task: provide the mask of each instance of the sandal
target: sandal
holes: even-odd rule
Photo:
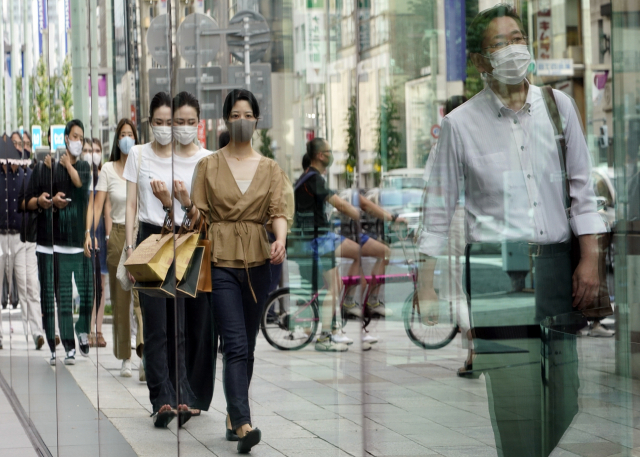
[[[102,332],[97,332],[97,342],[96,340],[97,347],[102,348],[103,348],[107,346],[107,344],[103,336]]]
[[[89,346],[93,348],[93,347],[97,347],[96,335],[92,332],[89,335]]]
[[[190,409],[192,418],[193,417],[197,417],[201,415],[201,410],[199,409]]]
[[[190,411],[186,405],[180,405],[178,408],[178,423],[179,427],[182,427],[185,423],[189,421],[193,415],[191,409]]]
[[[166,428],[171,421],[176,417],[176,412],[172,409],[165,409],[167,410],[157,412],[152,415],[154,427],[159,428]]]

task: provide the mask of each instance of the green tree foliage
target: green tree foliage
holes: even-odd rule
[[[49,111],[51,94],[50,92],[49,79],[46,66],[42,57],[37,63],[36,68],[36,72],[31,85],[34,95],[34,101],[31,105],[31,121],[32,125],[40,125],[43,133],[42,138],[43,145],[48,145],[46,136],[50,123]]]
[[[261,143],[259,149],[262,155],[268,158],[275,159],[271,146],[272,139],[268,132],[268,129],[260,129],[259,132],[259,136]]]
[[[356,98],[352,97],[348,110],[347,117],[347,127],[345,131],[347,134],[348,143],[347,144],[347,157],[345,165],[346,173],[347,186],[350,187],[354,177],[354,173],[357,163],[357,116]]]
[[[53,124],[64,124],[73,119],[73,86],[72,69],[70,56],[67,56],[63,64],[61,75],[53,77],[51,83],[52,95],[52,112]]]
[[[401,120],[399,112],[398,105],[395,100],[393,90],[388,87],[385,89],[377,115],[377,137],[375,145],[375,150],[376,154],[375,165],[376,173],[379,170],[389,170],[399,168],[405,166],[405,158],[400,149],[402,137],[397,124]]]

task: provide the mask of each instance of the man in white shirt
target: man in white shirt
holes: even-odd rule
[[[553,93],[562,122],[567,149],[565,175],[552,121],[541,90],[525,80],[531,61],[527,39],[521,21],[512,7],[502,4],[477,14],[467,33],[467,43],[471,59],[487,83],[483,91],[445,117],[425,195],[423,228],[419,240],[422,264],[420,298],[423,314],[437,314],[437,296],[433,287],[434,260],[445,248],[456,203],[464,191],[467,292],[474,338],[474,349],[459,375],[470,378],[485,374],[497,451],[500,456],[546,456],[553,450],[577,411],[577,358],[574,341],[569,338],[558,346],[556,354],[564,360],[563,367],[546,373],[545,384],[541,378],[540,355],[541,350],[540,323],[543,319],[585,308],[596,298],[599,288],[597,234],[607,230],[597,210],[590,174],[590,159],[578,115],[570,98],[557,90]],[[485,300],[473,288],[499,282],[496,274],[483,284],[474,277],[474,252],[489,248],[504,253],[506,242],[511,248],[510,252],[523,254],[533,269],[534,296],[505,290]],[[578,237],[582,256],[574,273],[571,267],[571,231]],[[565,205],[565,178],[570,181],[570,220]],[[547,405],[544,409],[540,394],[544,385]]]

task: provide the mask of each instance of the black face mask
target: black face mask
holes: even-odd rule
[[[323,162],[323,163],[326,168],[330,168],[334,161],[333,154],[331,154],[327,160],[325,154],[325,159]]]

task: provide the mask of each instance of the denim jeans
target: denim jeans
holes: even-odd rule
[[[257,299],[257,304],[252,296],[246,271],[241,268],[229,268],[212,266],[212,281],[213,289],[211,296],[215,324],[222,341],[223,359],[223,384],[227,407],[233,430],[251,422],[248,394],[248,390],[253,371],[255,346],[263,309],[269,290],[271,279],[270,264],[267,260],[266,264],[248,269],[251,284]]]
[[[140,292],[139,296],[143,317],[144,344],[143,357],[150,399],[155,413],[163,406],[167,404],[175,408],[179,404],[185,404],[192,407],[196,399],[189,385],[185,361],[185,299],[180,297],[176,298],[166,298],[152,297]],[[150,235],[160,233],[162,227],[140,222],[137,244],[139,244]],[[175,362],[176,348],[178,352],[178,367]],[[176,329],[178,334],[177,345],[175,339]],[[180,387],[176,388],[176,376]]]

